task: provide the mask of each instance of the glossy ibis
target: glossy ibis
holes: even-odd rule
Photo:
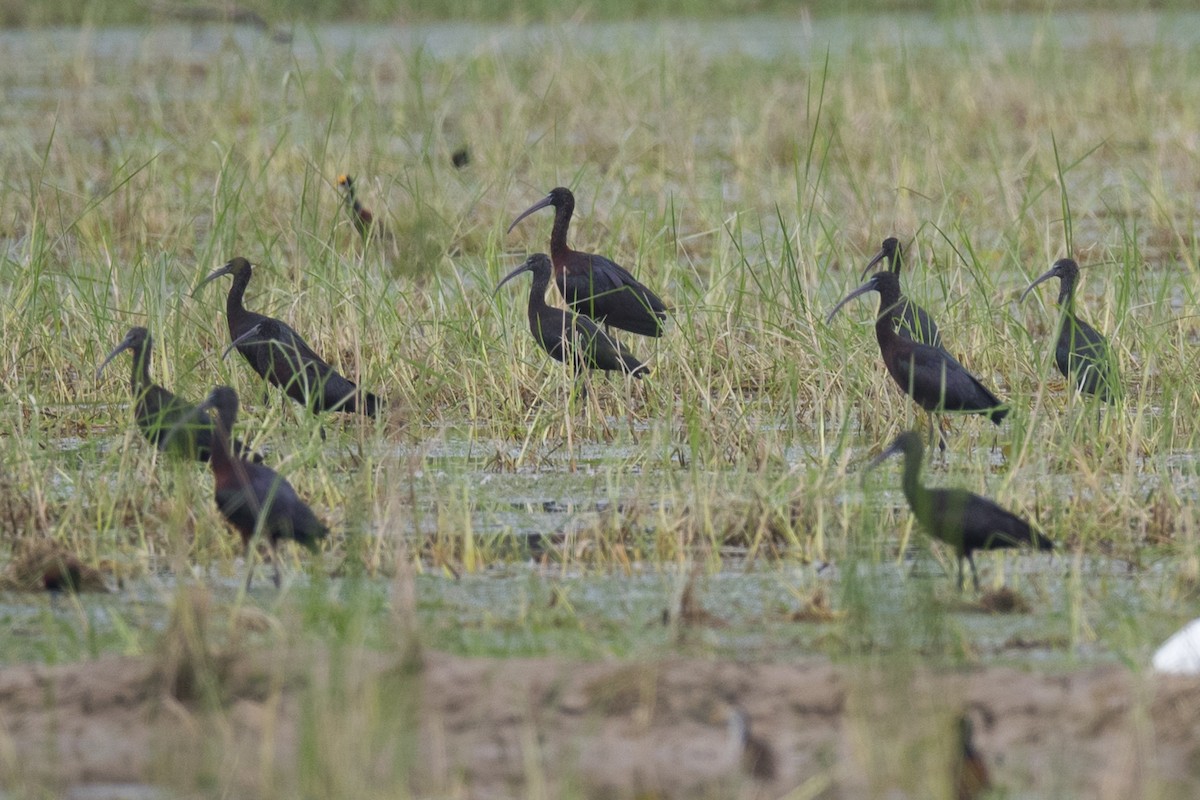
[[[602,256],[573,250],[567,245],[567,234],[574,207],[574,196],[568,188],[556,187],[544,198],[519,215],[509,227],[508,233],[523,219],[538,210],[550,206],[556,208],[551,237],[551,256],[554,278],[560,292],[571,309],[599,323],[641,335],[657,337],[662,335],[668,309],[662,300],[621,266]]]
[[[136,423],[147,440],[161,451],[205,461],[209,460],[213,444],[213,423],[206,413],[159,385],[152,383],[150,376],[152,340],[147,328],[138,326],[130,329],[124,338],[108,355],[95,372],[98,380],[107,365],[123,351],[130,350],[132,359],[131,386]],[[238,456],[260,462],[264,457],[235,438],[232,445]]]
[[[372,212],[363,206],[356,193],[354,178],[346,174],[342,174],[337,177],[337,186],[342,192],[348,213],[354,226],[364,240],[370,237],[375,221]]]
[[[1075,290],[1079,274],[1079,267],[1074,260],[1066,258],[1056,261],[1052,268],[1030,284],[1021,295],[1021,301],[1040,283],[1056,277],[1061,281],[1057,304],[1062,311],[1055,353],[1055,361],[1059,372],[1081,392],[1093,395],[1107,402],[1119,397],[1120,385],[1116,364],[1105,337],[1076,315],[1074,309]]]
[[[756,780],[767,782],[773,781],[778,775],[777,757],[771,745],[764,739],[754,734],[748,714],[740,707],[731,701],[728,708],[727,729],[730,750],[735,754],[743,772]]]
[[[216,410],[215,432],[216,440],[210,461],[215,481],[215,501],[222,515],[241,535],[247,566],[246,590],[250,588],[253,573],[250,546],[256,535],[267,538],[272,551],[274,568],[274,583],[278,589],[281,580],[276,547],[281,539],[290,539],[315,552],[318,548],[318,541],[328,535],[328,529],[299,497],[288,481],[268,467],[250,462],[233,454],[228,447],[230,434],[238,413],[238,397],[232,388],[220,386],[213,389],[200,408]]]
[[[942,347],[940,331],[930,315],[922,308],[901,294],[898,301],[892,309],[893,317],[899,325],[898,331],[900,336],[937,347]],[[886,262],[886,270],[899,276],[904,257],[902,245],[896,237],[889,237],[884,240],[878,253],[870,260],[860,276],[861,281],[879,262]]]
[[[533,277],[528,304],[528,317],[531,333],[541,348],[558,361],[570,364],[578,375],[588,368],[609,371],[620,371],[639,379],[650,370],[622,345],[607,335],[590,319],[584,316],[547,305],[544,296],[551,280],[552,261],[544,253],[532,254],[520,267],[506,276],[498,285],[496,290],[521,273],[531,272]]]
[[[961,591],[964,579],[963,559],[970,563],[976,591],[979,587],[977,570],[972,555],[974,551],[1021,547],[1029,544],[1039,550],[1051,550],[1054,545],[1049,539],[1032,529],[1028,523],[989,500],[966,490],[957,488],[926,488],[920,484],[919,476],[924,449],[920,436],[911,430],[898,436],[891,445],[872,461],[866,469],[873,469],[895,453],[904,454],[903,492],[913,513],[929,535],[955,548],[958,559],[958,587]]]
[[[933,414],[953,411],[985,414],[998,426],[1008,412],[1001,401],[951,355],[943,349],[904,338],[896,333],[893,312],[901,298],[898,279],[895,273],[883,271],[877,273],[843,299],[828,316],[827,323],[851,300],[870,291],[880,293],[880,311],[875,324],[876,337],[884,363],[897,384],[929,413],[933,428]],[[938,443],[945,449],[944,439]]]
[[[974,729],[970,719],[965,713],[960,715],[957,721],[957,749],[952,765],[952,777],[954,788],[954,797],[958,800],[979,800],[991,787],[990,775],[985,762],[974,742]]]
[[[232,344],[258,374],[282,390],[296,402],[309,408],[314,414],[324,411],[358,412],[374,418],[382,402],[374,394],[361,390],[316,354],[299,334],[283,322],[245,309],[243,305],[243,296],[252,275],[252,264],[244,258],[237,257],[210,274],[193,290],[193,294],[210,281],[227,274],[234,276],[227,300],[227,319]]]

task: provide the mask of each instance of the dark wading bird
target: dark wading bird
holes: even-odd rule
[[[971,565],[975,589],[979,588],[978,574],[972,555],[974,551],[1021,547],[1029,544],[1039,550],[1050,550],[1055,546],[1049,539],[1032,529],[1028,523],[989,500],[966,490],[957,488],[927,488],[921,485],[919,478],[924,448],[919,434],[911,431],[903,433],[885,450],[868,465],[867,470],[874,469],[893,454],[904,454],[903,492],[913,513],[929,535],[955,548],[958,559],[958,587],[961,592],[964,579],[963,559]]]
[[[252,264],[239,256],[208,275],[193,291],[193,295],[206,284],[223,275],[230,274],[234,279],[227,298],[227,319],[232,344],[258,374],[282,390],[295,401],[316,413],[327,411],[358,412],[374,418],[382,403],[374,394],[361,390],[316,354],[299,334],[283,322],[245,309],[243,305],[243,297],[252,274]]]
[[[213,445],[213,424],[209,416],[198,408],[151,381],[150,370],[152,339],[147,329],[139,326],[130,329],[123,340],[108,355],[95,372],[98,380],[107,365],[123,351],[130,350],[132,358],[131,390],[134,401],[135,421],[146,439],[161,451],[205,461],[209,460]],[[239,457],[262,461],[264,456],[252,450],[239,440],[234,439],[232,445]]]
[[[602,256],[573,250],[567,245],[567,234],[574,207],[574,195],[566,188],[556,187],[544,198],[519,215],[508,228],[509,233],[523,219],[538,210],[550,206],[556,208],[551,237],[551,256],[555,281],[561,294],[573,310],[590,318],[598,323],[646,336],[662,336],[668,309],[662,300],[621,266]]]
[[[956,725],[957,746],[952,765],[951,776],[956,800],[979,800],[991,787],[990,774],[985,762],[974,742],[974,727],[969,717],[964,713],[957,718]]]
[[[584,316],[546,305],[545,294],[551,279],[551,261],[545,254],[537,253],[532,255],[519,267],[504,278],[497,287],[496,292],[506,283],[521,273],[531,272],[533,277],[528,304],[528,317],[531,333],[541,348],[558,361],[570,364],[578,376],[588,369],[620,371],[639,379],[650,370],[622,345],[608,336],[591,320]]]
[[[1021,302],[1040,283],[1056,277],[1061,281],[1057,304],[1061,311],[1059,332],[1055,352],[1055,360],[1058,370],[1080,392],[1093,395],[1108,403],[1120,396],[1120,383],[1116,365],[1105,337],[1076,315],[1074,309],[1075,290],[1080,269],[1074,260],[1066,258],[1057,261],[1052,268],[1032,282],[1021,295]]]
[[[893,310],[902,299],[897,276],[890,272],[878,272],[864,284],[847,295],[828,315],[827,324],[849,300],[871,291],[880,293],[880,310],[874,327],[882,359],[897,385],[930,414],[931,438],[935,427],[933,414],[954,411],[985,414],[998,426],[1008,412],[999,399],[944,349],[906,339],[896,333]],[[945,440],[939,436],[939,446],[945,450]]]
[[[901,337],[941,348],[942,342],[939,329],[929,314],[922,308],[901,294],[898,303],[892,308],[893,318],[899,326],[898,331]],[[904,258],[902,245],[896,237],[889,237],[882,242],[880,251],[868,262],[860,277],[860,281],[881,261],[886,262],[886,271],[894,273],[898,278]]]
[[[250,588],[254,568],[250,546],[256,535],[268,540],[272,553],[275,586],[279,588],[281,581],[277,550],[279,540],[290,539],[315,552],[318,548],[318,541],[328,535],[328,529],[299,497],[289,482],[269,467],[249,462],[233,454],[229,448],[229,437],[238,413],[238,397],[232,388],[221,386],[213,389],[200,408],[216,410],[215,432],[216,440],[210,463],[215,481],[215,500],[222,515],[241,535],[247,567],[246,590]]]
[[[745,711],[731,701],[728,711],[727,729],[730,747],[738,757],[742,771],[756,780],[769,782],[774,780],[778,773],[777,758],[771,745],[752,731],[750,718]]]
[[[357,195],[353,176],[342,174],[337,177],[337,187],[342,191],[346,208],[353,224],[363,239],[367,239],[370,235],[375,222],[373,214],[363,206]]]

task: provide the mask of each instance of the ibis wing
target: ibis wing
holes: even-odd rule
[[[1048,540],[1033,531],[1026,521],[990,500],[962,489],[932,489],[928,491],[928,505],[916,514],[931,535],[967,554],[975,550],[1013,548],[1034,544],[1040,549],[1047,549],[1050,545]]]
[[[547,354],[561,362],[565,362],[566,358],[564,351],[564,336],[567,332],[566,327],[566,312],[556,308],[542,308],[536,314],[531,313],[529,320],[531,332],[534,338]]]
[[[899,317],[899,331],[900,335],[917,342],[940,348],[942,344],[939,329],[930,315],[920,306],[905,298]]]
[[[158,444],[170,429],[196,410],[194,406],[179,398],[168,390],[156,384],[151,384],[136,398],[135,409],[136,421],[146,437],[153,443]],[[203,420],[196,420],[202,423],[208,417],[203,414]],[[211,420],[207,425],[211,429]]]
[[[349,400],[357,393],[357,385],[339,373],[313,350],[302,337],[287,325],[275,321],[272,325],[263,328],[264,341],[248,345],[254,353],[250,359],[256,370],[283,389],[296,401],[322,410],[333,410],[345,403],[349,409]]]
[[[1087,323],[1068,314],[1063,323],[1056,350],[1056,364],[1063,375],[1074,382],[1080,390],[1108,399],[1119,393],[1120,385],[1116,363],[1105,337]]]
[[[644,335],[655,336],[661,335],[667,312],[667,306],[655,293],[635,279],[626,269],[602,256],[584,253],[572,253],[573,263],[567,263],[566,276],[556,276],[564,296],[573,309],[590,317],[603,320],[610,325]]]
[[[628,349],[608,335],[591,320],[585,317],[576,315],[573,319],[573,341],[579,349],[577,357],[581,365],[602,370],[627,372],[637,377],[648,371],[645,367]]]
[[[902,355],[888,363],[895,381],[926,410],[977,411],[998,407],[1002,402],[951,355],[942,349],[913,342]]]
[[[254,464],[243,464],[251,487],[260,508],[267,516],[264,527],[272,539],[281,538],[292,539],[310,548],[315,547],[317,539],[324,537],[328,531],[298,494],[287,480],[270,468]]]

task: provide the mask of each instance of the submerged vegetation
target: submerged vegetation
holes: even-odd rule
[[[1005,38],[1001,21],[972,16],[935,46],[905,47],[858,17],[843,49],[798,21],[794,53],[650,38],[656,45],[592,43],[590,26],[566,24],[444,58],[434,45],[411,49],[308,31],[290,45],[225,27],[33,32],[7,46],[0,205],[0,526],[5,561],[32,541],[53,540],[118,592],[60,601],[0,599],[15,632],[0,649],[0,661],[62,662],[106,653],[151,654],[186,624],[189,584],[205,584],[206,648],[254,641],[408,652],[412,639],[461,654],[655,657],[681,652],[773,661],[816,652],[871,665],[1117,662],[1143,666],[1151,646],[1189,615],[1200,577],[1196,530],[1200,305],[1196,130],[1200,129],[1200,44],[1165,40],[1173,13],[1162,13],[1147,41],[1128,42],[1124,18],[1094,15],[1085,45],[1065,45],[1035,18],[1036,36]],[[888,235],[904,242],[904,294],[937,317],[945,347],[1006,403],[1004,425],[956,416],[923,481],[982,493],[1049,534],[1058,556],[979,555],[983,597],[954,593],[955,553],[927,543],[905,507],[894,468],[862,477],[868,459],[925,416],[885,375],[872,333],[875,304],[847,305],[834,326],[823,321]],[[228,383],[242,399],[236,435],[278,469],[332,531],[321,558],[285,558],[284,589],[238,593],[237,539],[222,522],[204,466],[173,459],[144,442],[132,420],[127,380],[95,369],[133,325],[154,335],[154,380],[188,398]],[[557,185],[575,192],[572,245],[613,258],[663,297],[671,313],[661,339],[620,336],[653,371],[641,380],[595,374],[582,387],[528,335],[523,292],[492,292],[502,277],[549,243],[549,213],[505,231],[519,211]],[[240,359],[219,357],[229,342],[221,291],[190,292],[209,272],[239,256],[256,265],[248,304],[295,327],[337,370],[386,401],[376,418],[310,413],[265,387]],[[1078,305],[1107,337],[1124,389],[1113,403],[1073,392],[1053,364],[1058,315],[1049,291],[1017,301],[1029,282],[1065,256],[1079,261]],[[360,234],[337,186],[344,173],[375,221]],[[307,710],[312,736],[346,722],[330,699]]]

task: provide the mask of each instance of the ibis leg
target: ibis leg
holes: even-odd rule
[[[274,568],[273,577],[274,584],[277,591],[281,586],[281,574],[279,564],[279,558],[277,550],[273,545],[271,550],[273,570]]]
[[[244,550],[244,560],[246,563],[247,572],[244,590],[249,593],[251,587],[254,569],[254,557],[255,553],[250,546],[250,540],[246,540]]]

